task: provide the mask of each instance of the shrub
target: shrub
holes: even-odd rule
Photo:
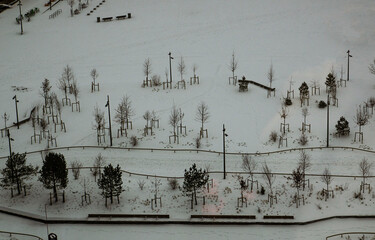
[[[131,136],[130,140],[130,144],[134,147],[138,145],[138,141],[137,137],[133,135],[134,136]]]
[[[292,102],[290,98],[285,98],[284,103],[287,107],[288,106],[292,105]]]
[[[324,108],[328,105],[322,100],[321,100],[318,105],[319,108]]]
[[[302,134],[298,140],[298,143],[302,146],[306,145],[308,143],[308,139],[306,135],[304,134]]]
[[[144,186],[146,182],[143,180],[138,180],[138,182],[137,182],[140,189],[141,190],[143,190]]]
[[[170,179],[168,181],[169,185],[173,191],[174,190],[177,189],[179,185],[178,182],[179,181],[175,178]]]
[[[269,136],[269,140],[273,142],[276,142],[277,140],[277,136],[278,136],[276,131],[272,131]]]
[[[260,194],[263,195],[265,194],[265,189],[262,185],[261,187]]]
[[[155,86],[160,86],[161,85],[160,76],[158,75],[154,75],[151,77],[152,85]]]
[[[73,175],[75,180],[79,179],[80,173],[80,168],[82,167],[82,163],[81,163],[77,160],[76,160],[72,162],[71,165]]]

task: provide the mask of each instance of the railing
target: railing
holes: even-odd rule
[[[34,238],[38,240],[44,240],[40,237],[35,235],[22,233],[14,232],[0,231],[0,234],[9,234],[10,238],[11,237],[14,235],[25,236]]]
[[[335,236],[340,236],[340,238],[343,238],[344,235],[364,235],[362,236],[367,235],[374,235],[375,238],[375,232],[345,232],[347,233],[342,233],[331,235],[326,237],[326,240],[328,240],[330,238],[337,237]],[[361,237],[360,239],[362,239]]]

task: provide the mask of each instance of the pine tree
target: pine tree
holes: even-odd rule
[[[307,84],[305,83],[307,82],[303,82],[299,88],[300,94],[300,96],[308,96],[309,94],[309,88]]]
[[[208,182],[209,176],[206,172],[205,170],[200,169],[198,170],[195,163],[187,170],[185,169],[184,179],[183,188],[185,192],[191,192],[192,194],[192,201],[195,200],[195,205],[197,205],[197,202],[196,191],[206,184]]]
[[[54,196],[56,202],[58,201],[57,188],[66,188],[68,181],[68,171],[66,167],[66,162],[63,154],[50,152],[45,157],[43,161],[43,165],[41,170],[39,179],[43,184],[45,188],[49,189],[53,189]]]
[[[335,90],[336,88],[336,78],[334,73],[330,72],[327,76],[326,78],[326,82],[325,83],[329,92],[331,92]]]
[[[337,133],[340,133],[344,131],[345,130],[349,129],[349,124],[347,120],[342,116],[341,116],[339,120],[339,122],[338,120],[336,125],[335,125]]]
[[[106,207],[107,205],[107,198],[110,198],[111,202],[112,204],[113,202],[113,196],[117,196],[118,202],[119,204],[119,196],[123,190],[122,187],[123,182],[122,179],[122,173],[120,168],[118,164],[116,168],[114,168],[110,163],[109,165],[105,167],[100,179],[98,181],[98,185],[99,187],[102,191],[102,196],[106,198]]]
[[[17,187],[18,194],[20,194],[25,180],[29,179],[31,175],[36,175],[38,167],[34,167],[31,165],[26,165],[26,154],[12,153],[11,155],[6,162],[6,166],[2,171],[3,178],[2,181],[2,186],[7,187],[11,187],[14,185],[18,186]]]

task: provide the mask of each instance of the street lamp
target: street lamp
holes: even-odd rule
[[[225,154],[225,137],[226,137],[229,135],[225,133],[226,130],[224,124],[223,125],[223,161],[224,175],[224,179],[226,179],[226,169]]]
[[[350,50],[347,51],[348,56],[347,69],[347,81],[349,81],[349,58],[353,56],[351,55],[350,54]]]
[[[330,99],[329,94],[328,92],[327,99],[327,144],[326,146],[328,149],[329,145],[329,111]]]
[[[15,95],[12,99],[16,100],[15,101],[16,114],[17,124],[17,129],[19,129],[19,123],[18,112],[18,108],[17,104],[19,101],[18,99],[17,101],[17,96]]]
[[[168,56],[169,54],[169,58],[170,72],[170,89],[172,89],[172,71],[171,64],[171,60],[174,59],[171,55],[171,52],[169,52]],[[168,84],[167,82],[167,86],[168,88]]]
[[[22,6],[21,0],[19,0],[18,7],[19,5],[20,16],[20,20],[21,30],[21,34],[23,34],[23,25],[22,20],[23,16],[22,18],[21,6]]]
[[[9,155],[10,153],[9,157],[11,157],[12,153],[11,145],[11,141],[14,141],[14,139],[10,137],[10,133],[9,129],[7,129],[7,133],[9,145]]]
[[[109,129],[110,139],[110,146],[112,146],[112,138],[111,123],[110,110],[110,106],[109,95],[107,95],[107,102],[105,106],[106,107],[108,107],[109,125]]]

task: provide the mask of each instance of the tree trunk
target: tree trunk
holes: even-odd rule
[[[111,201],[111,205],[113,202],[113,193],[111,189],[110,195]]]
[[[53,191],[55,199],[55,202],[59,202],[58,201],[57,189],[56,184],[54,180]]]
[[[195,205],[197,205],[197,201],[196,190],[194,186],[194,193]]]
[[[18,194],[21,194],[21,184],[19,178],[16,179],[17,185]]]

